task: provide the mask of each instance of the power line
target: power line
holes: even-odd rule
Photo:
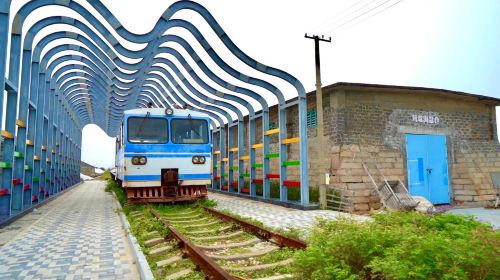
[[[370,16],[363,19],[359,21],[347,26],[348,27],[343,28],[344,30],[344,31],[349,29],[356,25],[361,23],[381,13],[405,0],[400,0],[391,5],[386,7],[385,8],[378,11]]]
[[[360,3],[361,3],[367,0],[360,0],[351,5],[344,9],[335,15],[326,19],[319,24],[318,24],[311,28],[313,30],[319,29],[324,26],[325,27],[330,26],[337,21],[338,17],[346,12]],[[328,24],[327,23],[331,21],[333,20],[333,22]]]
[[[327,32],[326,31],[327,34],[339,29],[340,28],[349,24],[367,14],[390,2],[393,0],[387,0],[376,6],[349,20],[341,24],[336,26]],[[382,12],[390,8],[403,1],[405,0],[400,0],[388,6],[367,17],[356,23],[357,24],[358,24]],[[355,24],[351,26],[349,27],[351,27],[355,25]]]
[[[367,6],[368,7],[373,4],[376,4],[378,0],[373,0],[366,3],[360,7],[356,9],[348,14],[344,16],[340,17],[334,21],[327,27],[329,28],[337,26],[340,24],[342,24],[342,20],[343,21],[354,15],[359,12],[364,10]]]

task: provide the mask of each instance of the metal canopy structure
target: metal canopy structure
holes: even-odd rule
[[[5,115],[2,148],[0,202],[0,216],[7,217],[15,215],[70,187],[79,181],[82,129],[86,124],[95,123],[111,136],[115,136],[119,128],[123,111],[152,104],[156,107],[183,106],[207,113],[212,121],[213,153],[213,183],[211,187],[256,196],[256,184],[263,184],[263,198],[270,198],[270,179],[280,179],[280,200],[287,201],[287,187],[301,187],[301,204],[308,204],[306,100],[305,90],[299,80],[284,71],[257,62],[238,48],[206,8],[195,2],[182,0],[172,4],[162,15],[152,30],[144,34],[135,34],[124,28],[115,16],[99,0],[87,0],[92,9],[87,8],[76,0],[30,0],[14,14],[10,13],[12,0],[2,0],[0,4],[0,84],[5,90],[7,104],[0,104],[1,116]],[[220,44],[240,61],[269,79],[246,75],[228,64],[217,52],[195,25],[188,21],[176,18],[176,14],[186,10],[199,14],[217,36]],[[77,13],[84,18],[84,22],[70,16],[49,16],[39,20],[27,28],[24,20],[35,11],[46,6],[58,6]],[[286,108],[298,105],[298,135],[287,137],[286,120]],[[278,100],[279,119],[277,128],[269,129],[269,95]],[[197,40],[205,54],[198,53],[184,37],[166,33],[173,28],[181,28]],[[293,102],[287,102],[283,93],[274,83],[277,77],[295,89]],[[288,166],[300,166],[300,181],[287,181]],[[288,145],[299,145],[299,160],[287,160]],[[221,72],[239,81],[238,85],[232,83],[207,65],[208,60],[219,67]],[[270,153],[270,136],[278,133],[278,152]],[[279,174],[270,174],[272,158],[278,158]],[[48,31],[47,26],[70,26],[72,31]],[[139,50],[133,50],[122,44],[123,40],[145,46]],[[262,131],[257,138],[256,120],[261,122]],[[96,12],[108,22],[106,26],[95,17]],[[262,162],[257,162],[256,150],[262,150]],[[181,48],[183,52],[169,46],[170,41]],[[260,179],[256,175],[258,169],[262,169]],[[107,26],[114,28],[112,33]]]

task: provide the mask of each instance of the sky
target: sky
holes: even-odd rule
[[[236,1],[232,0],[199,0],[210,11],[236,45],[248,55],[260,62],[286,71],[298,78],[309,92],[315,89],[314,56],[314,41],[304,38],[304,33],[332,36],[332,43],[321,43],[322,85],[327,85],[337,82],[353,82],[438,88],[496,97],[500,97],[500,0],[339,0],[335,1],[319,0],[297,1],[273,0]],[[167,7],[175,1],[165,0],[102,0],[128,30],[137,33],[144,33],[150,30]],[[109,137],[95,125],[88,125],[83,129],[82,160],[97,166],[110,167],[114,165],[114,138]],[[178,17],[190,20],[202,30],[208,30],[200,18],[188,12],[183,12]],[[45,13],[64,13],[59,9],[48,7]],[[213,35],[208,41],[218,43]],[[221,56],[227,54],[221,48]],[[294,94],[285,88],[287,94]]]

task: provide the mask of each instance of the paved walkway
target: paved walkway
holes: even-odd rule
[[[454,209],[447,211],[455,214],[470,215],[474,216],[477,220],[482,222],[489,223],[496,229],[500,229],[500,209],[495,209],[475,208],[466,208],[462,209]]]
[[[89,181],[78,186],[38,209],[13,223],[7,227],[0,230],[0,279],[139,279],[133,256],[126,239],[112,196],[104,191],[104,182],[98,181]]]
[[[317,218],[330,219],[337,219],[340,217],[350,217],[357,220],[369,220],[369,217],[356,215],[333,211],[325,210],[310,210],[306,211],[288,208],[272,204],[217,193],[209,192],[209,199],[215,200],[218,204],[217,209],[224,210],[228,210],[241,216],[253,218],[264,223],[266,225],[275,228],[292,228],[307,229],[311,227],[315,224]]]

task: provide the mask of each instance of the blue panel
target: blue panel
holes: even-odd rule
[[[135,152],[139,153],[154,152],[162,152],[183,153],[210,153],[211,149],[210,144],[188,144],[190,145],[182,144],[131,144],[127,143],[125,146],[125,152]]]
[[[124,176],[124,181],[135,181],[160,180],[162,176],[158,175],[128,175]],[[209,179],[211,178],[211,174],[179,174],[178,177],[180,180],[199,179]]]
[[[201,156],[205,156],[206,158],[210,158],[211,156],[212,155],[203,153],[199,153],[179,154],[181,153],[173,154],[164,154],[144,153],[127,153],[126,155],[125,153],[125,158],[129,158],[133,157],[142,156],[150,158],[190,158],[194,156],[194,155]]]
[[[406,135],[407,153],[407,160],[408,180],[409,190],[411,195],[421,196],[428,197],[428,188],[427,188],[424,174],[425,170],[424,168],[426,155],[426,140],[425,136],[421,135],[415,135],[410,134]]]
[[[428,161],[427,165],[428,171],[428,181],[430,196],[430,201],[434,204],[444,204],[450,202],[449,190],[447,157],[446,140],[445,136],[428,135]]]
[[[406,134],[407,154],[408,182],[410,194],[415,195],[422,196],[426,198],[434,204],[444,204],[450,202],[449,192],[448,171],[447,158],[446,137],[438,135],[416,135]]]
[[[157,180],[157,181],[161,179],[161,176],[159,175],[125,175],[124,177],[124,181],[142,181],[153,180]]]

